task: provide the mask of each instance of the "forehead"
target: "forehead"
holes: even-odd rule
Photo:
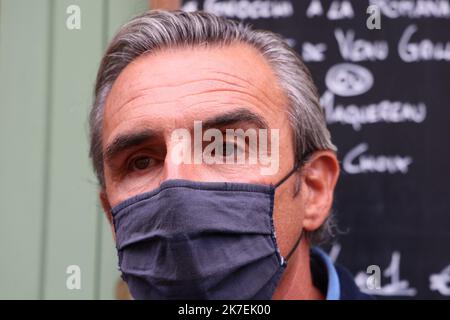
[[[279,116],[280,109],[285,108],[285,97],[271,68],[265,59],[252,47],[242,44],[218,47],[184,48],[167,49],[140,57],[131,63],[124,69],[115,82],[106,102],[103,131],[104,141],[116,131],[145,122],[150,126],[166,127],[181,125],[183,121],[201,120],[203,116],[239,108],[246,107],[269,118]]]

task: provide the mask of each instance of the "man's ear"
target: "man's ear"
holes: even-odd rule
[[[304,166],[302,170],[302,181],[303,179],[302,191],[305,197],[305,211],[303,223],[303,227],[308,231],[313,231],[319,228],[324,222],[328,216],[333,202],[333,197],[334,191],[340,172],[339,163],[334,152],[330,151],[318,151],[313,154]]]
[[[113,236],[114,240],[116,240],[115,230],[113,220],[110,203],[109,202],[106,193],[104,189],[102,189],[99,193],[100,202],[101,202],[105,215],[107,218],[109,222]]]

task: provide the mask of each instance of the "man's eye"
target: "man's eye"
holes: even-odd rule
[[[131,160],[129,164],[129,169],[132,171],[136,171],[145,170],[149,168],[153,163],[153,159],[147,156],[140,156]]]
[[[223,153],[224,157],[229,157],[237,153],[238,149],[238,146],[234,143],[229,142],[225,142],[223,145]]]

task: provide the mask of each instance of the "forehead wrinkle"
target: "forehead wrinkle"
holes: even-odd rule
[[[228,77],[234,78],[247,83],[252,87],[262,94],[267,100],[272,102],[272,104],[277,105],[277,104],[273,99],[273,95],[268,95],[267,90],[264,90],[259,87],[250,81],[248,81],[248,80],[231,73],[220,71],[213,71],[216,73],[221,75],[230,76]],[[279,91],[277,92],[283,95],[284,93],[281,88],[277,85],[273,87]],[[274,80],[278,81],[277,79]]]
[[[151,105],[160,105],[164,104],[175,103],[179,100],[191,100],[188,98],[210,93],[219,92],[231,92],[238,93],[229,99],[222,97],[213,100],[209,99],[208,101],[215,102],[219,104],[225,102],[219,100],[244,100],[246,104],[250,103],[244,98],[238,96],[241,95],[250,98],[252,102],[257,102],[254,106],[261,108],[261,104],[264,109],[276,112],[280,109],[280,102],[285,103],[284,95],[280,96],[276,95],[268,95],[269,89],[279,86],[271,86],[270,81],[277,81],[270,66],[264,58],[257,54],[255,56],[255,64],[264,76],[262,77],[257,77],[258,73],[251,73],[254,81],[250,78],[248,80],[246,74],[238,75],[225,71],[221,71],[219,67],[215,65],[201,65],[197,68],[205,72],[195,75],[201,79],[190,79],[184,80],[180,83],[168,83],[149,86],[142,77],[147,73],[152,74],[152,70],[148,71],[137,72],[137,81],[132,82],[132,86],[129,82],[122,81],[123,91],[132,93],[132,96],[128,98],[116,111],[110,108],[119,102],[121,97],[121,93],[116,87],[113,93],[113,99],[107,102],[107,110],[117,116],[126,106],[133,105],[140,99],[145,99],[146,95],[152,95],[154,90],[181,87],[191,84],[201,82],[205,82],[209,85],[217,83],[221,83],[233,88],[210,89],[189,93],[173,98],[165,100],[159,99],[159,101],[147,101],[146,104]],[[208,103],[200,101],[189,103],[189,106]],[[168,82],[177,80],[169,75],[168,79],[161,77]],[[138,59],[131,65],[135,68],[139,68]],[[225,54],[225,59],[233,63],[234,57],[228,57]],[[142,88],[138,90],[128,90],[135,85],[139,88],[140,85]],[[165,75],[167,70],[163,70],[155,74]],[[230,81],[223,76],[233,79],[237,79],[239,81]],[[213,78],[210,73],[219,76]],[[154,62],[153,64],[163,64],[160,62]],[[251,61],[248,58],[241,61]],[[265,83],[268,89],[263,88]],[[151,78],[159,78],[153,75]],[[255,84],[263,84],[259,87]],[[170,91],[166,94],[170,97]],[[186,105],[186,101],[180,104]],[[224,60],[219,57],[219,61]],[[193,91],[199,89],[195,87]],[[207,77],[201,77],[206,74]],[[120,78],[116,83],[120,82]],[[169,69],[167,72],[170,75]]]
[[[267,100],[271,100],[271,96],[265,93],[266,90],[257,87],[254,82],[260,83],[262,78],[266,79],[266,83],[270,86],[270,80],[275,80],[273,70],[264,57],[255,49],[245,44],[236,43],[228,46],[219,52],[214,48],[198,48],[190,49],[189,52],[196,51],[217,51],[213,55],[217,60],[217,65],[210,65],[206,59],[206,66],[204,59],[198,63],[190,61],[184,63],[184,59],[180,61],[180,53],[189,48],[177,48],[173,50],[167,49],[157,53],[141,56],[131,62],[121,73],[113,86],[112,92],[126,75],[127,71],[132,72],[137,72],[137,77],[139,80],[126,85],[127,89],[133,85],[138,88],[143,86],[145,88],[138,90],[137,95],[141,95],[142,90],[149,90],[161,88],[171,88],[179,86],[181,87],[192,83],[204,81],[215,81],[224,83],[233,86],[238,86],[245,88],[242,84],[225,80],[222,76],[226,75],[245,83],[246,85],[255,89],[261,92]],[[234,67],[238,68],[239,63],[247,65],[249,62],[259,66],[260,72],[252,72],[253,77],[246,77],[235,75],[224,71],[220,71],[220,67]],[[196,76],[202,79],[186,79],[179,83],[177,77],[173,77],[171,70],[181,64],[181,68],[192,68],[192,64],[196,71],[201,71]],[[149,83],[141,78],[161,78],[165,80],[165,84],[148,86]],[[247,52],[251,52],[251,58],[235,59],[235,52],[236,48],[240,51]],[[221,75],[221,77],[213,78],[207,73],[212,72]],[[125,104],[134,98],[133,95],[122,104]],[[150,65],[157,66],[156,70],[149,67]],[[169,57],[162,60],[165,54],[169,54]],[[178,81],[175,83],[166,83],[173,81]],[[174,62],[172,67],[171,58]],[[261,78],[261,73],[265,75]],[[145,76],[146,72],[150,75]],[[235,65],[237,60],[238,66]],[[150,57],[150,61],[146,60]],[[155,62],[152,58],[156,58]]]
[[[224,89],[211,89],[198,92],[194,93],[188,93],[183,95],[179,97],[180,101],[188,97],[195,96],[199,96],[208,94],[213,93],[227,92],[232,93],[236,93],[244,96],[249,97],[252,99],[263,102],[258,96],[249,92],[241,90],[226,88],[222,88]],[[220,96],[219,99],[217,100],[220,100]]]
[[[233,82],[225,80],[221,78],[202,78],[200,79],[195,79],[191,80],[183,81],[183,83],[171,84],[167,84],[157,85],[140,89],[135,90],[136,92],[128,99],[123,103],[121,105],[115,112],[115,113],[119,112],[125,106],[141,98],[145,98],[145,96],[152,94],[152,91],[159,89],[165,89],[169,88],[182,87],[191,84],[201,82],[206,82],[209,86],[213,82],[217,82],[243,89],[247,88],[246,86]],[[173,99],[165,101],[159,101],[159,103],[166,103],[173,102]],[[115,97],[118,93],[114,92],[112,96]],[[198,94],[196,93],[185,95],[188,96]],[[180,99],[184,98],[181,95]],[[106,105],[109,105],[108,100]],[[209,91],[208,89],[204,92]],[[116,97],[113,101],[117,99]],[[203,92],[198,93],[202,94]],[[223,89],[224,91],[227,89]],[[250,84],[249,82],[246,83]]]
[[[150,86],[146,83],[144,88],[138,90],[149,90],[161,88],[167,88],[182,87],[193,83],[202,82],[206,82],[209,84],[212,82],[224,83],[228,85],[246,88],[246,86],[240,84],[235,82],[228,81],[220,77],[212,77],[212,75],[208,74],[210,72],[219,73],[221,72],[216,72],[208,69],[208,73],[201,74],[195,79],[188,79],[179,81],[172,84],[170,83],[166,83],[158,85],[154,85]],[[251,85],[251,82],[239,77],[234,77],[236,78]],[[152,76],[156,78],[159,75],[157,74]],[[178,79],[169,79],[172,81]],[[225,74],[227,73],[222,73]]]
[[[252,100],[256,101],[264,105],[268,104],[258,95],[253,92],[246,90],[241,90],[229,88],[217,88],[215,89],[208,89],[203,91],[199,91],[179,96],[176,98],[168,100],[156,101],[158,102],[153,101],[147,104],[153,105],[158,104],[172,103],[179,100],[183,100],[189,97],[195,96],[195,97],[207,94],[222,92],[230,92],[239,94],[248,97]],[[121,111],[125,108],[133,104],[137,100],[141,99],[145,99],[146,95],[151,95],[150,91],[153,89],[145,89],[141,91],[141,94],[141,95],[133,97],[126,103],[122,105],[116,110],[114,111],[114,115],[118,116]],[[218,99],[208,101],[215,102],[220,102],[220,97],[216,98]],[[270,100],[266,101],[276,106],[274,102]],[[239,86],[237,87],[243,88],[243,86]],[[200,100],[197,104],[202,102]],[[195,105],[196,103],[190,104]]]
[[[200,105],[214,104],[218,108],[221,106],[225,106],[238,107],[236,106],[246,107],[252,109],[257,109],[254,111],[265,113],[263,112],[277,113],[277,108],[272,107],[266,103],[259,97],[247,92],[238,90],[237,92],[245,94],[246,99],[239,95],[231,97],[232,98],[225,101],[221,101],[220,97],[213,99],[197,101],[191,103],[181,102],[179,104],[185,106],[181,112],[184,118],[188,115],[182,111],[189,109],[202,106]],[[116,123],[115,128],[119,127],[122,122],[123,117],[118,111],[113,113],[110,117],[112,123]],[[135,122],[141,119],[145,119],[150,116],[147,114],[138,112],[132,115],[126,120]],[[215,92],[232,91],[223,89],[219,90],[210,90],[198,93],[191,94],[184,96],[184,99],[189,96],[196,96],[210,94]],[[125,105],[120,108],[123,112],[123,108],[131,107],[135,110],[148,107],[147,103],[143,103],[140,105]],[[159,105],[164,104],[173,104],[175,100],[164,101],[152,102],[152,107],[155,108]],[[196,113],[191,116],[192,120],[198,119],[198,114],[202,115],[202,110],[194,110]],[[180,98],[176,100],[183,100]]]

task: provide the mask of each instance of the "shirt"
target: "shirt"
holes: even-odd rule
[[[327,254],[321,249],[317,247],[313,247],[310,251],[310,262],[313,284],[323,293],[327,300],[361,300],[373,299],[373,297],[361,292],[354,281],[353,277],[347,269],[339,265],[335,265]]]

